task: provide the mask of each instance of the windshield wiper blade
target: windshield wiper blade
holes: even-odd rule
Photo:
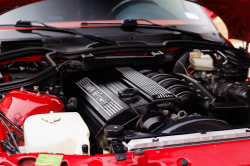
[[[179,29],[173,27],[161,25],[160,24],[156,24],[148,20],[144,19],[126,19],[121,22],[121,25],[126,26],[144,27],[149,28],[156,28],[163,29],[167,30],[180,32],[185,34],[189,34],[198,36],[202,36],[198,33],[193,32],[180,29]],[[136,21],[144,21],[149,23],[151,24],[140,24]]]
[[[154,23],[149,20],[145,19],[126,19],[121,22],[122,23],[104,22],[82,22],[81,25],[116,25],[120,25],[126,27],[135,27],[148,28],[159,29],[172,31],[177,32],[201,39],[211,42],[219,43],[221,42],[215,41],[213,40],[203,36],[201,34],[194,32],[184,30],[180,29],[170,26],[166,26]],[[150,23],[151,24],[139,24],[138,21],[142,21]]]
[[[210,40],[206,38],[204,38],[201,34],[194,32],[184,30],[176,28],[169,26],[167,26],[156,24],[148,20],[144,19],[126,19],[121,22],[121,25],[126,26],[135,27],[150,28],[154,28],[167,30],[172,31],[179,32],[183,34],[189,35],[193,37],[197,37],[202,39],[205,40],[211,41],[213,40]],[[138,21],[142,21],[150,23],[151,24],[139,24]],[[217,41],[212,41],[217,43],[218,43]]]
[[[35,21],[27,21],[19,20],[21,21],[17,21],[17,24],[16,22],[15,27],[23,27],[32,28],[30,27],[38,28],[42,30],[47,30],[52,31],[63,32],[65,33],[79,35],[92,40],[97,42],[109,45],[119,45],[116,41],[99,37],[98,37],[91,35],[86,34],[79,32],[75,29],[70,29],[60,28],[49,26],[44,23],[39,22]],[[33,27],[32,22],[35,23],[41,24],[44,26],[34,26]]]

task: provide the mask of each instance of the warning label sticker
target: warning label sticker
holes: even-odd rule
[[[57,155],[43,154],[39,154],[39,155],[36,161],[35,166],[60,166],[61,163],[63,158],[63,155]]]

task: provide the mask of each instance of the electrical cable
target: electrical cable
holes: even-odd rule
[[[242,23],[241,27],[238,28],[239,33],[242,39],[243,46],[242,46],[244,49],[244,40],[243,36],[241,32],[241,29],[244,29],[245,27],[244,23],[243,25]]]
[[[1,116],[13,126],[21,133],[24,134],[22,130],[18,127],[5,116],[1,110],[0,112],[0,116]]]
[[[13,134],[8,126],[4,120],[0,117],[0,119],[6,127],[11,137],[11,138],[13,141],[16,148],[16,149],[17,152],[15,153],[20,154],[20,149],[19,151],[18,145]]]
[[[190,76],[187,71],[187,70],[183,64],[179,61],[177,61],[184,69],[187,75]]]

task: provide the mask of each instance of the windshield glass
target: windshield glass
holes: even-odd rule
[[[0,24],[15,24],[19,20],[29,20],[47,23],[63,22],[82,21],[102,21],[113,20],[136,19],[145,19],[155,21],[157,20],[157,23],[168,25],[179,25],[182,27],[177,27],[191,31],[215,31],[216,29],[204,11],[199,5],[182,0],[107,0],[109,1],[101,0],[46,0],[18,8],[8,12],[0,16]],[[197,26],[200,28],[193,28]]]

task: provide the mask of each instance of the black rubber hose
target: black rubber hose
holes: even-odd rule
[[[245,86],[239,87],[233,85],[235,84],[229,83],[220,83],[215,90],[216,95],[217,95],[221,97],[228,102],[237,101],[237,99],[233,96],[238,95],[246,98],[250,98],[250,88]]]
[[[48,62],[51,66],[55,66],[56,68],[56,64],[52,59],[52,56],[54,56],[53,58],[54,58],[56,54],[58,52],[56,51],[52,51],[54,52],[50,52],[46,54],[46,58]]]
[[[7,149],[5,150],[12,152],[12,155],[14,151],[14,155],[16,153],[16,149],[10,141],[5,141],[3,140],[1,141],[0,142],[2,146],[3,147]]]
[[[13,126],[21,133],[24,134],[22,130],[19,128],[11,121],[6,117],[2,111],[0,111],[0,115]]]
[[[6,127],[13,141],[16,148],[16,154],[20,154],[20,152],[18,146],[18,145],[13,134],[8,126],[2,118],[0,116],[0,119]]]
[[[241,88],[239,94],[240,95],[246,98],[250,99],[250,89],[248,88]]]
[[[157,104],[158,107],[165,110],[169,109],[173,111],[174,113],[178,113],[180,111],[179,108],[178,108],[171,102],[163,102],[165,103]]]
[[[27,56],[34,55],[44,55],[50,51],[43,50],[39,50],[35,51],[37,50],[31,50],[33,51],[29,51],[23,52],[24,51],[9,53],[10,52],[6,52],[10,54],[1,54],[0,59],[0,61],[3,61],[11,59],[16,58]]]

